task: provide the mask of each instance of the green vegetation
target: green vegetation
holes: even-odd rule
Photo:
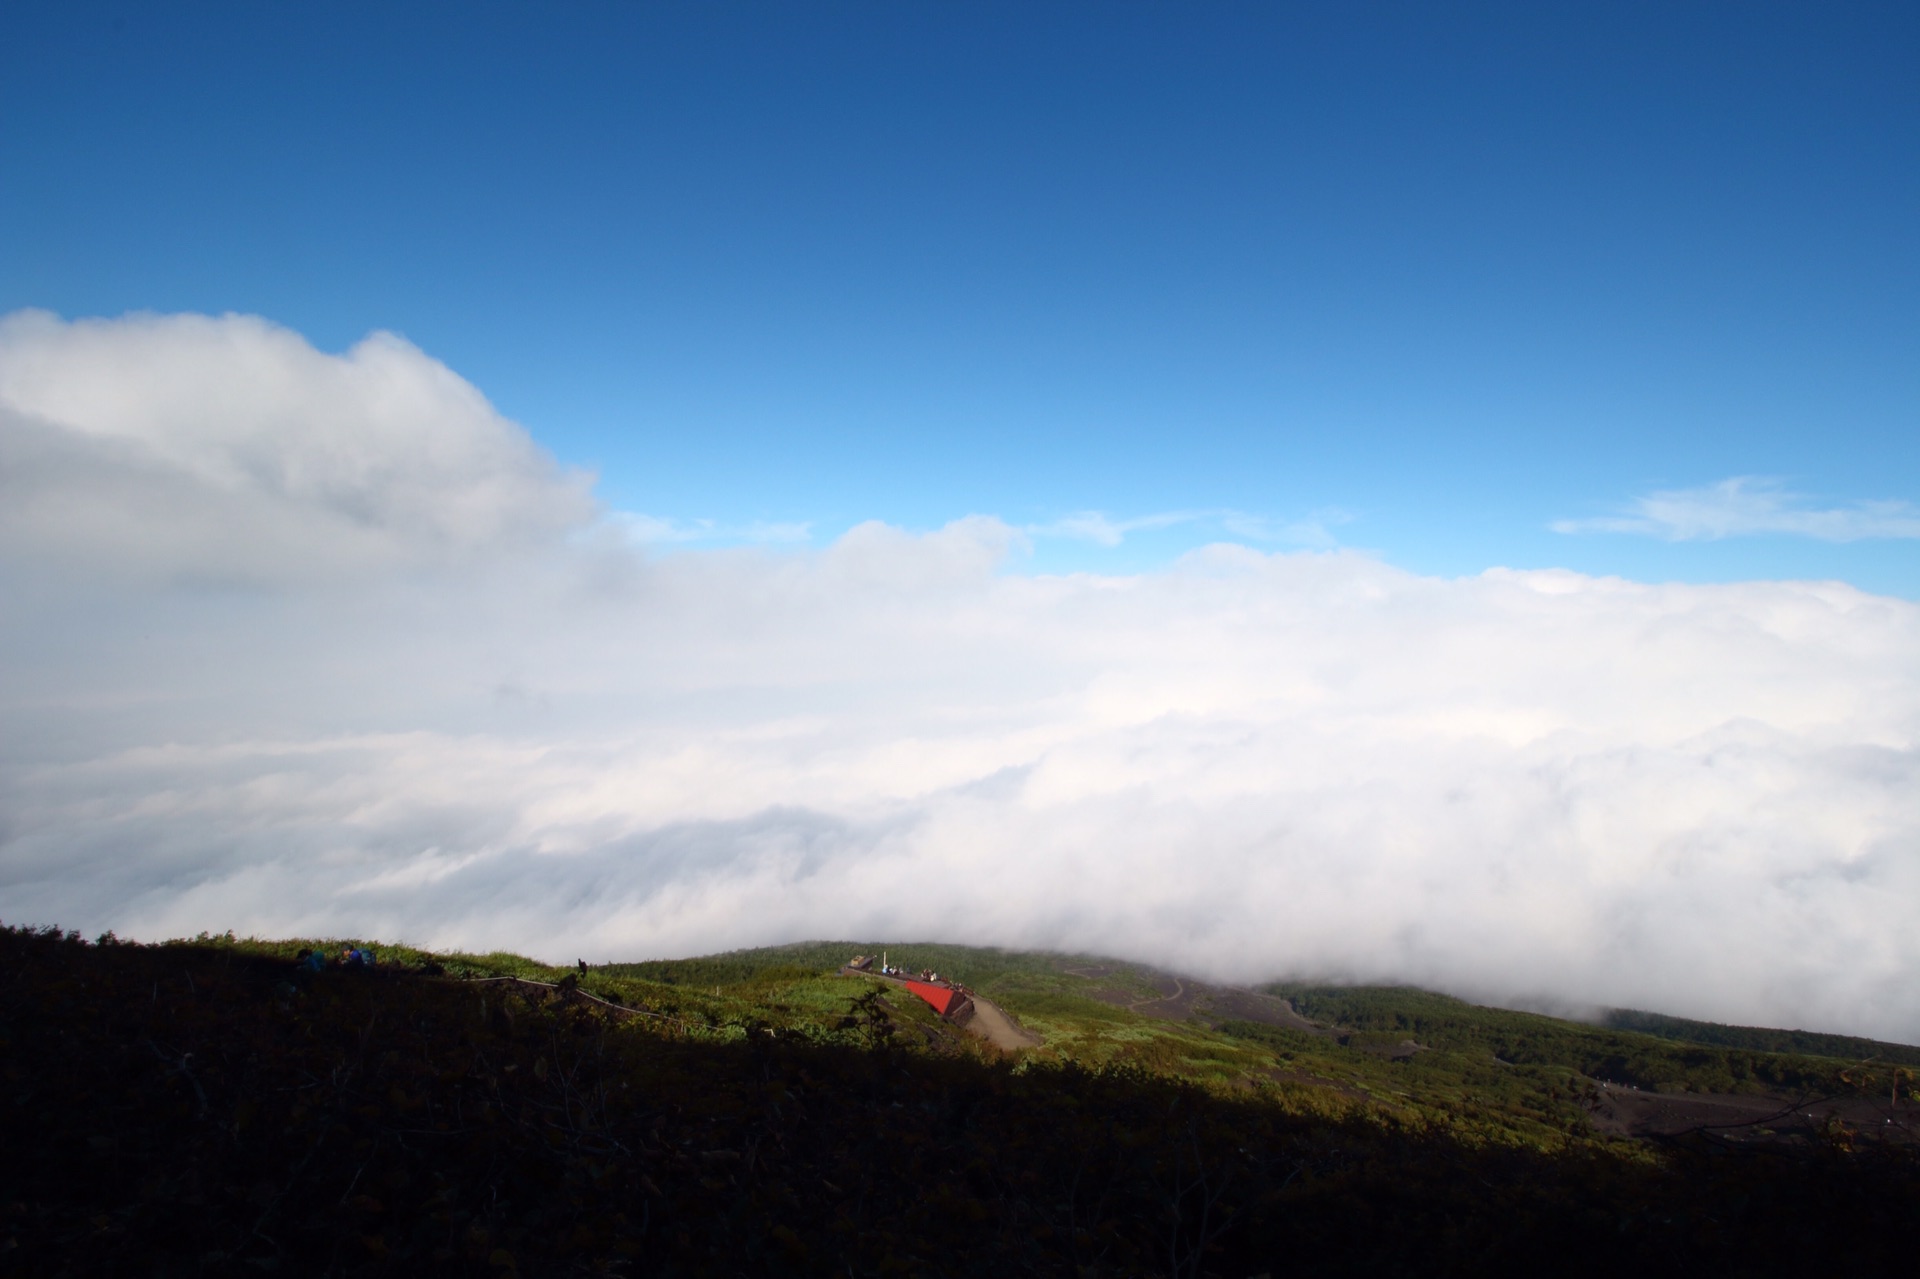
[[[1760,1052],[1863,1061],[1874,1060],[1920,1067],[1920,1047],[1824,1033],[1726,1025],[1696,1021],[1636,1010],[1612,1009],[1603,1018],[1604,1026],[1674,1040]]]
[[[1475,1141],[1493,1140],[1555,1150],[1587,1133],[1596,1082],[1656,1091],[1804,1096],[1886,1095],[1900,1051],[1920,1058],[1920,1049],[1797,1032],[1761,1032],[1659,1019],[1696,1032],[1685,1039],[1487,1007],[1417,988],[1275,983],[1262,988],[1323,1028],[1320,1034],[1211,1013],[1206,999],[1178,1021],[1137,1011],[1166,993],[1171,979],[1140,967],[1095,956],[880,941],[806,942],[690,958],[592,966],[584,975],[508,953],[439,953],[349,939],[258,941],[204,935],[191,943],[290,959],[307,947],[329,954],[369,945],[386,961],[466,979],[512,977],[551,983],[573,976],[583,991],[716,1041],[736,1041],[761,1029],[823,1045],[862,1045],[866,1036],[845,1024],[853,979],[836,975],[851,955],[883,953],[897,966],[954,975],[1044,1037],[1044,1046],[1025,1054],[1033,1064],[1140,1069],[1214,1089],[1288,1096],[1289,1104],[1331,1114],[1374,1108]],[[915,1000],[893,999],[890,1006],[907,1043],[949,1054],[979,1050]],[[1802,1051],[1770,1051],[1738,1041],[1743,1034],[1868,1051],[1825,1056]]]
[[[1861,1068],[1861,1057],[1822,1056],[1663,1038],[1634,1030],[1590,1026],[1535,1014],[1477,1006],[1455,998],[1406,987],[1332,987],[1277,983],[1265,989],[1290,1001],[1303,1015],[1349,1033],[1349,1044],[1362,1047],[1373,1037],[1410,1040],[1435,1051],[1419,1053],[1408,1063],[1409,1075],[1495,1063],[1514,1068],[1513,1079],[1533,1079],[1535,1093],[1555,1078],[1577,1087],[1570,1074],[1664,1092],[1745,1093],[1768,1091],[1833,1096],[1873,1086],[1874,1070]]]
[[[1797,1079],[1859,1090],[1873,1083],[1854,1061],[1692,1044],[1481,1007],[1414,990],[1277,987],[1322,1026],[1309,1031],[1235,1014],[1286,1009],[1093,958],[887,944],[895,963],[953,973],[1047,1038],[1046,1046],[1008,1057],[960,1033],[896,987],[833,970],[872,944],[817,944],[577,971],[507,955],[438,954],[377,944],[378,968],[303,971],[293,959],[315,943],[210,937],[151,946],[0,928],[0,1140],[16,1157],[0,1190],[0,1271],[24,1274],[1081,1274],[1429,1273],[1670,1271],[1894,1273],[1920,1203],[1916,1147],[1831,1125],[1751,1148],[1700,1133],[1655,1144],[1606,1138],[1589,1123],[1596,1071],[1617,1068],[1692,1086]]]
[[[1713,1043],[1705,1023],[1688,1040],[1489,1007],[1410,987],[1334,987],[1282,982],[1263,988],[1326,1029],[1323,1035],[1212,1013],[1205,998],[1183,1019],[1146,1015],[1130,1005],[1149,1005],[1169,989],[1169,979],[1138,967],[1092,956],[1003,951],[925,943],[825,942],[595,968],[588,984],[633,982],[632,995],[660,999],[662,985],[698,995],[723,1023],[759,1018],[795,1029],[839,1013],[845,980],[829,976],[854,953],[886,954],[896,965],[957,975],[1046,1039],[1030,1056],[1037,1063],[1140,1069],[1213,1087],[1288,1094],[1294,1103],[1333,1113],[1367,1105],[1474,1140],[1520,1142],[1551,1150],[1587,1131],[1596,1082],[1667,1092],[1841,1096],[1884,1092],[1891,1082],[1883,1065],[1920,1050],[1827,1036],[1822,1046],[1844,1050],[1824,1055],[1806,1050],[1811,1036],[1779,1031],[1785,1050],[1768,1050],[1753,1042]]]
[[[1068,971],[1075,967],[1112,967],[1114,962],[1095,957],[966,947],[934,943],[832,941],[810,942],[730,952],[689,959],[659,960],[599,966],[593,972],[687,986],[731,985],[754,980],[776,968],[796,968],[831,974],[856,954],[879,956],[885,951],[891,964],[918,972],[922,968],[962,977],[970,986],[994,997],[1014,991],[1066,993],[1086,979],[1076,978]],[[1130,982],[1143,996],[1152,994],[1152,987],[1127,970]]]

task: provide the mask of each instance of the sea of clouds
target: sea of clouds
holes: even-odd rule
[[[981,515],[923,533],[865,523],[822,548],[651,549],[635,538],[649,519],[613,511],[468,383],[403,340],[379,334],[336,356],[255,317],[169,316],[74,322],[26,311],[0,324],[0,919],[152,937],[200,932],[361,936],[599,961],[675,955],[812,937],[923,939],[1096,950],[1232,981],[1292,975],[1424,983],[1478,998],[1571,1010],[1612,1006],[1920,1040],[1920,606],[1831,583],[1655,584],[1499,567],[1462,580],[1419,577],[1353,551],[1273,554],[1221,543],[1136,577],[1022,573],[1019,531]]]

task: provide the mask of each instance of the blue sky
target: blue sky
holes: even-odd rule
[[[9,5],[0,27],[0,312],[38,306],[72,318],[140,310],[257,313],[338,351],[375,329],[395,330],[472,382],[561,459],[598,470],[603,501],[721,539],[805,524],[818,545],[867,518],[927,529],[978,511],[1036,531],[1029,567],[1136,570],[1223,536],[1274,547],[1339,541],[1423,574],[1551,565],[1652,580],[1837,577],[1878,592],[1917,595],[1920,377],[1920,11],[1909,5],[1606,5],[382,4]],[[1687,540],[1634,505],[1657,493],[1707,516]],[[1093,511],[1126,536],[1088,539]]]

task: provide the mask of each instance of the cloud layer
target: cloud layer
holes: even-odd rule
[[[637,550],[629,529],[459,378],[400,340],[377,336],[337,357],[255,319],[172,317],[70,324],[31,314],[0,325],[0,591],[0,915],[150,936],[228,927],[271,934],[341,932],[601,959],[676,954],[812,936],[912,937],[1098,949],[1230,979],[1292,974],[1419,981],[1486,998],[1580,1007],[1606,1004],[1920,1039],[1920,933],[1920,607],[1830,583],[1650,586],[1550,571],[1423,579],[1353,552],[1271,554],[1223,543],[1136,577],[1018,575],[1004,565],[1021,532],[979,516],[925,534],[862,524],[821,550]]]

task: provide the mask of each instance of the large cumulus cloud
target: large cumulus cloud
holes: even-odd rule
[[[563,473],[517,426],[499,417],[472,386],[398,337],[375,333],[341,357],[320,354],[298,335],[253,317],[143,316],[68,324],[44,312],[20,312],[0,320],[0,541],[55,562],[82,562],[88,572],[252,582],[301,580],[424,560],[441,562],[549,536],[586,518],[592,508],[585,477]]]
[[[1907,926],[1920,896],[1920,608],[1832,583],[1654,585],[1546,571],[1432,580],[1348,551],[1272,554],[1219,544],[1137,577],[1020,573],[1017,531],[983,516],[924,533],[864,524],[822,549],[643,552],[584,489],[455,375],[397,339],[375,337],[337,358],[256,319],[172,317],[70,324],[31,314],[0,325],[0,582],[10,603],[0,623],[0,914],[147,935],[214,929],[365,934],[595,958],[669,954],[827,934],[1086,947],[1235,979],[1296,974],[1421,981],[1496,1000],[1649,1006],[1692,1015],[1920,1037],[1919,934]]]

